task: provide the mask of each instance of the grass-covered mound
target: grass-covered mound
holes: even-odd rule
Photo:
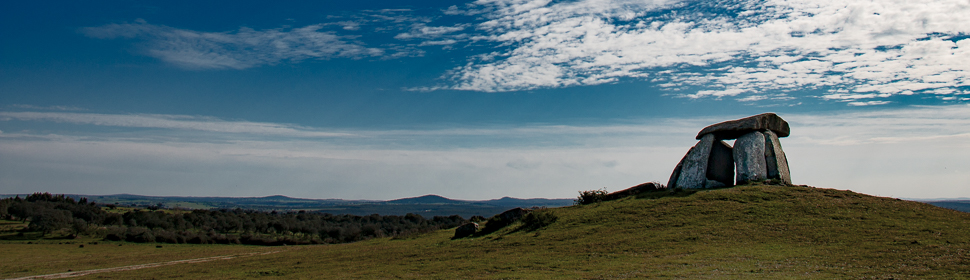
[[[454,230],[445,230],[406,239],[377,239],[353,244],[310,246],[269,255],[198,264],[191,264],[123,272],[112,277],[169,277],[184,276],[194,278],[276,276],[287,278],[525,278],[632,278],[636,277],[797,278],[970,278],[970,214],[940,208],[922,203],[864,195],[847,191],[801,187],[752,185],[725,189],[623,198],[618,200],[578,206],[538,210],[538,220],[555,222],[538,227],[519,222],[484,236],[450,240]]]

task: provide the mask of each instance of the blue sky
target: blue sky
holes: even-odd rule
[[[502,197],[574,197],[579,190],[617,190],[648,181],[665,182],[676,163],[695,142],[693,135],[707,124],[773,111],[792,123],[792,136],[782,139],[795,183],[903,198],[970,198],[970,25],[970,5],[964,1],[774,1],[482,0],[478,1],[329,1],[301,3],[138,1],[36,1],[0,4],[0,161],[0,193],[55,192],[59,193],[209,196],[249,196],[282,195],[313,198],[389,199],[433,193],[460,199],[486,199]]]

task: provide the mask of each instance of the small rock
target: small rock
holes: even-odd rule
[[[511,223],[519,220],[526,215],[529,211],[525,209],[518,207],[517,208],[511,209],[504,212],[498,215],[503,218],[502,219]]]
[[[705,183],[704,188],[721,188],[729,186],[719,181],[713,180],[707,180]]]
[[[455,232],[453,239],[462,238],[473,235],[475,233],[479,230],[479,224],[472,222],[470,222],[458,227]]]
[[[530,211],[522,208],[514,208],[492,217],[487,220],[482,232],[486,234],[496,231],[517,221],[523,218]]]
[[[662,190],[665,186],[651,182],[647,182],[622,190],[614,192],[608,194],[604,200],[605,201],[613,200],[629,196],[637,195],[637,194],[650,191]]]

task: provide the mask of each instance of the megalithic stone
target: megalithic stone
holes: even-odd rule
[[[721,183],[724,186],[705,186],[708,187],[720,187],[733,186],[735,174],[734,170],[735,162],[733,158],[733,150],[731,146],[723,141],[718,140],[713,144],[708,162],[707,173],[707,179]]]
[[[701,130],[695,138],[700,139],[705,135],[710,134],[714,134],[717,140],[736,139],[741,136],[749,133],[753,131],[759,131],[770,130],[776,133],[777,137],[787,137],[790,133],[790,129],[789,124],[780,117],[773,113],[765,113],[736,120],[722,122],[708,126]]]
[[[680,171],[675,181],[674,187],[679,188],[704,188],[707,183],[707,171],[710,154],[712,147],[715,141],[713,135],[706,135],[693,147],[689,151],[680,164]]]
[[[715,141],[710,147],[706,162],[706,167],[703,171],[698,168],[703,160],[702,151],[708,147],[707,142],[702,140],[688,151],[688,152],[677,165],[669,178],[667,188],[717,188],[721,187],[732,186],[734,181],[734,162],[731,146],[723,141]],[[697,165],[691,164],[689,178],[682,182],[683,186],[677,183],[685,172],[684,167],[686,162],[694,162],[698,163]],[[703,178],[699,172],[704,172]]]
[[[733,148],[733,155],[736,166],[736,184],[743,184],[747,182],[767,180],[766,144],[765,135],[759,131],[752,131],[739,137],[738,137]]]
[[[774,113],[765,113],[736,120],[722,122],[706,127],[699,132],[696,138],[700,140],[696,145],[692,147],[675,168],[668,181],[668,188],[708,188],[728,186],[769,179],[776,179],[785,184],[791,184],[790,173],[786,156],[781,146],[779,137],[787,137],[790,133],[789,124]],[[733,148],[723,140],[737,139]]]
[[[778,137],[772,130],[767,130],[762,132],[765,136],[765,155],[767,167],[767,179],[777,179],[786,184],[792,184],[790,173],[786,156],[782,148]]]

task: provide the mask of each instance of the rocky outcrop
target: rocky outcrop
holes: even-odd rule
[[[462,238],[473,235],[474,234],[479,230],[479,224],[472,222],[470,222],[458,227],[455,232],[453,239]]]
[[[647,182],[622,190],[610,193],[605,196],[602,201],[614,200],[630,196],[634,196],[638,194],[648,192],[661,190],[665,189],[665,186],[655,183],[651,182]]]
[[[526,209],[520,208],[514,208],[501,213],[496,215],[492,217],[487,220],[483,229],[481,233],[486,234],[493,232],[511,224],[521,219],[531,211]]]
[[[774,113],[765,113],[745,118],[713,124],[701,130],[695,138],[700,140],[688,152],[675,168],[668,182],[668,188],[709,188],[726,187],[756,181],[763,181],[769,179],[778,180],[786,184],[791,184],[790,172],[785,154],[781,147],[779,137],[787,137],[790,133],[789,124]],[[733,148],[722,140],[737,139]]]

